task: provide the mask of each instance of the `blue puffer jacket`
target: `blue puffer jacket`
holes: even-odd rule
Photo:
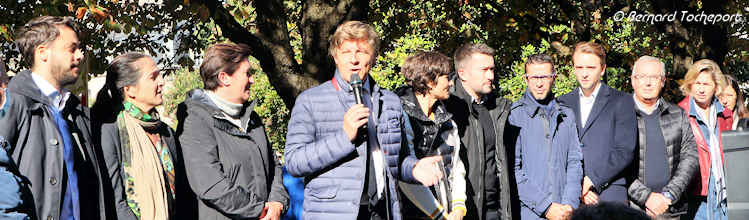
[[[515,159],[514,168],[519,197],[521,204],[521,219],[543,219],[547,208],[553,203],[559,203],[565,205],[570,205],[574,208],[578,207],[581,188],[582,174],[582,152],[578,138],[574,115],[571,109],[561,105],[555,101],[550,101],[551,111],[549,115],[527,92],[520,100],[514,103],[508,120],[511,126],[507,128],[511,133],[515,143]]]
[[[345,220],[356,219],[364,186],[367,148],[365,144],[354,146],[343,129],[343,115],[356,102],[350,87],[337,71],[334,78],[338,87],[329,81],[303,92],[297,99],[291,114],[286,141],[285,155],[286,167],[291,175],[305,178],[303,213],[303,219]],[[401,219],[399,202],[396,190],[394,177],[410,182],[415,182],[411,172],[417,160],[415,157],[401,154],[401,132],[402,110],[399,98],[392,92],[380,88],[375,84],[372,93],[374,104],[370,110],[377,118],[377,136],[381,148],[385,154],[387,164],[388,186],[390,197],[389,205],[394,220]],[[372,77],[367,79],[373,83]]]
[[[21,176],[17,169],[17,167],[11,159],[6,150],[9,147],[6,140],[0,135],[0,215],[0,219],[15,220],[29,220],[33,218],[33,208],[29,207],[31,204],[31,196],[27,184],[23,181]],[[0,109],[0,115],[2,115],[3,109]]]

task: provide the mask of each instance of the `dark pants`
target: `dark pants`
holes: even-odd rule
[[[501,217],[498,209],[494,208],[495,209],[487,209],[485,215],[485,220],[497,220],[501,219]]]
[[[385,201],[378,201],[376,206],[364,205],[360,206],[357,218],[357,220],[385,220],[389,219],[388,217],[389,213],[387,212],[388,210],[386,204],[388,203]]]

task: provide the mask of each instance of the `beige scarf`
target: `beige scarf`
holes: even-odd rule
[[[133,178],[135,195],[133,199],[138,205],[140,209],[140,219],[149,220],[165,220],[169,219],[168,194],[166,189],[167,185],[162,164],[157,152],[148,135],[142,127],[139,120],[127,114],[123,114],[127,131],[129,135],[130,151],[131,161],[138,161],[131,164],[129,168],[125,167],[127,173]]]

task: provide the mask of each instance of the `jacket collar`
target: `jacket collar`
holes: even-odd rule
[[[464,101],[468,106],[469,112],[475,116],[477,116],[477,110],[473,109],[474,99],[470,94],[468,94],[459,78],[456,77],[454,80],[454,88],[451,93],[451,94]],[[497,97],[494,90],[488,94],[484,95],[482,103],[486,108],[490,110],[495,108],[497,104]]]
[[[12,93],[16,93],[29,98],[37,102],[47,105],[52,105],[51,101],[42,93],[41,89],[37,86],[32,77],[30,70],[24,70],[16,76],[11,80],[8,86],[8,92]]]
[[[442,124],[448,121],[452,118],[452,114],[446,111],[443,102],[438,100],[435,104],[434,113],[435,115],[434,120],[429,119],[422,111],[414,92],[412,87],[408,86],[397,88],[396,93],[399,97],[403,106],[403,110],[408,114],[410,118],[414,118],[423,122],[433,122],[437,124]]]
[[[732,117],[731,111],[724,111],[726,110],[723,106],[718,100],[717,98],[713,98],[711,106],[714,106],[715,112],[713,113],[717,113],[719,117],[720,116],[725,118],[729,118]],[[698,118],[702,118],[702,116],[698,116],[697,110],[697,106],[694,99],[689,96],[684,99],[688,101],[689,107],[689,115]]]
[[[340,74],[339,70],[336,69],[335,73],[334,74],[334,79],[335,81],[333,83],[337,90],[339,89],[344,91],[344,92],[348,93],[352,92],[352,88],[349,82],[346,82],[342,75]],[[369,74],[366,75],[368,76],[364,78],[362,84],[362,89],[372,95],[372,91],[378,91],[379,87],[374,83],[371,82],[372,80]],[[373,89],[372,84],[374,84],[374,88]]]
[[[513,104],[512,109],[519,108],[531,118],[532,118],[538,115],[542,112],[542,108],[538,105],[537,105],[535,100],[531,100],[531,95],[527,94],[527,90],[526,92],[518,101]],[[554,99],[548,104],[552,106],[553,111],[558,112],[564,116],[564,112],[562,110],[562,106]]]
[[[228,121],[227,117],[219,107],[207,96],[206,92],[202,89],[194,89],[187,92],[185,102],[189,105],[194,105],[199,106],[207,110],[211,115],[214,118]],[[240,118],[242,123],[250,123],[248,127],[252,127],[252,120],[250,120],[251,115],[254,108],[257,103],[256,99],[244,103],[244,109],[241,117]]]

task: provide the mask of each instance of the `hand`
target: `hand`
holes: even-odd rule
[[[571,206],[567,205],[563,205],[558,203],[552,203],[548,209],[547,210],[545,215],[547,219],[552,220],[560,220],[569,219],[571,216],[573,210]]]
[[[263,213],[260,217],[260,220],[280,220],[280,217],[283,206],[280,202],[266,202],[264,208]]]
[[[595,192],[591,191],[587,191],[589,192],[583,196],[582,199],[583,203],[587,205],[594,205],[598,203],[599,202],[598,197],[598,196]]]
[[[647,212],[651,217],[655,217],[664,213],[668,208],[672,201],[660,193],[656,193],[652,192],[649,196],[645,204]]]
[[[360,127],[368,122],[369,109],[365,107],[361,104],[355,104],[345,113],[343,121],[343,127],[344,131],[348,136],[350,141],[353,141],[356,137],[358,131]]]
[[[442,178],[442,173],[438,167],[437,162],[441,161],[442,157],[440,156],[433,156],[429,157],[426,157],[419,160],[414,167],[412,171],[414,178],[420,182],[425,186],[431,186],[437,184],[440,178]]]
[[[464,217],[466,213],[462,210],[460,209],[458,209],[448,214],[447,219],[448,220],[462,220]]]
[[[592,182],[589,178],[590,177],[585,176],[583,180],[582,187],[581,198],[584,198],[586,194],[590,191],[590,189],[594,186]]]
[[[0,88],[0,107],[1,109],[4,104],[4,102],[5,94],[4,96],[5,90],[5,89],[1,87]]]

